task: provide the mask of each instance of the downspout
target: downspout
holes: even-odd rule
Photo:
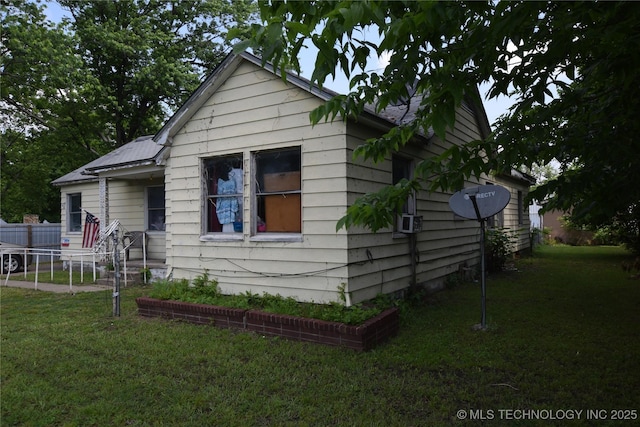
[[[417,240],[416,233],[410,233],[408,238],[410,252],[411,262],[410,264],[411,266],[410,293],[414,292],[417,288],[417,263],[416,259],[417,255]]]

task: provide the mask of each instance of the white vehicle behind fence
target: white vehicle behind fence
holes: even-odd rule
[[[33,257],[29,253],[28,249],[24,246],[4,242],[0,242],[0,256],[2,260],[1,264],[1,268],[2,273],[14,273],[25,268],[32,262]]]

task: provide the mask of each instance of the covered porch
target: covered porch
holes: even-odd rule
[[[118,247],[123,249],[129,263],[138,262],[154,265],[164,264],[166,257],[166,223],[164,178],[164,160],[163,153],[166,148],[154,142],[151,136],[140,137],[54,181],[53,184],[61,187],[62,209],[62,247],[72,252],[89,255],[96,252],[109,254],[112,250],[113,242],[111,238],[89,247],[83,243],[89,213],[98,219],[100,232],[104,233],[116,220],[118,225]]]

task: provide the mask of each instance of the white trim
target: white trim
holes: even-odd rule
[[[80,197],[80,207],[82,204],[82,192],[75,192],[71,193],[66,193],[66,218],[67,222],[66,227],[66,233],[75,233],[82,234],[82,209],[80,209],[80,230],[71,230],[72,221],[71,220],[71,197],[76,196],[76,195]]]
[[[164,168],[156,165],[155,161],[151,161],[144,164],[136,164],[112,166],[101,168],[102,169],[91,170],[90,174],[98,174],[102,177],[125,178],[130,177],[134,177],[142,175],[153,175],[157,173],[157,177],[164,176]]]
[[[244,240],[244,236],[243,233],[236,232],[232,233],[226,233],[218,232],[220,233],[200,235],[199,240],[202,242],[212,242],[231,241],[235,242]]]
[[[301,233],[278,233],[262,232],[257,234],[250,237],[249,241],[254,242],[303,242],[303,237]]]

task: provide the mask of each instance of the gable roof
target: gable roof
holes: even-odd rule
[[[159,145],[170,145],[173,137],[189,120],[195,113],[226,80],[235,70],[244,59],[272,73],[277,74],[272,65],[268,63],[263,66],[260,58],[248,52],[243,52],[238,54],[229,54],[180,108],[167,122],[153,138]],[[361,118],[367,120],[372,120],[385,127],[390,127],[401,124],[413,119],[420,103],[418,98],[415,103],[390,106],[378,114],[371,105],[366,105]],[[286,72],[287,82],[314,95],[323,101],[327,101],[339,94],[331,90],[313,85],[309,80],[291,72]],[[424,137],[429,138],[434,134],[430,129]]]
[[[92,180],[96,178],[99,173],[134,168],[160,166],[168,156],[172,138],[191,118],[219,87],[228,79],[241,63],[245,60],[272,73],[277,74],[272,65],[268,63],[263,66],[260,58],[247,52],[236,54],[229,54],[214,70],[193,93],[183,105],[179,108],[156,134],[141,137],[53,181],[53,185],[61,185]],[[420,103],[420,97],[414,96],[408,102],[388,106],[377,114],[373,105],[366,105],[359,119],[368,124],[381,128],[389,128],[413,120]],[[308,80],[291,72],[286,72],[288,82],[326,102],[339,93],[315,86]],[[470,103],[478,119],[482,134],[486,137],[490,132],[490,128],[484,107]],[[427,129],[421,137],[427,140],[433,136],[433,129]]]
[[[173,137],[189,120],[193,115],[227,79],[237,68],[244,59],[262,68],[261,59],[247,52],[243,52],[239,54],[229,54],[214,70],[193,93],[189,98],[165,124],[153,138],[159,145],[171,145],[171,141]],[[326,102],[338,93],[325,89],[320,89],[314,86],[307,80],[287,71],[287,81],[292,84],[300,88],[313,94]],[[265,64],[264,68],[270,72],[275,74],[274,68],[269,64]]]
[[[52,185],[63,185],[94,180],[100,172],[136,168],[153,165],[156,165],[155,159],[164,148],[156,144],[150,135],[140,137],[81,167],[53,181]]]

